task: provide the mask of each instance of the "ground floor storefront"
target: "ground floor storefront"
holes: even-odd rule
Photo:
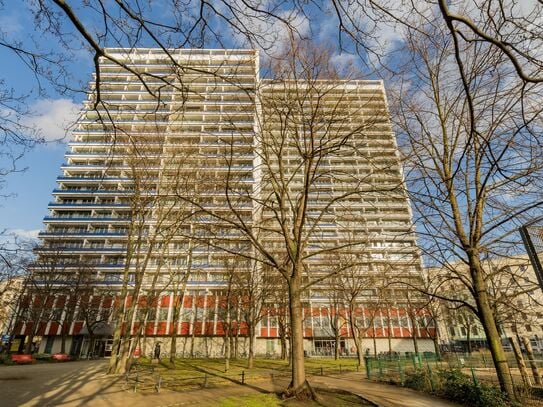
[[[224,337],[217,337],[184,336],[176,338],[176,357],[224,357],[225,343]],[[65,350],[73,356],[82,358],[109,357],[113,350],[113,337],[109,335],[97,336],[92,338],[84,335],[66,337]],[[400,354],[411,353],[415,351],[415,345],[412,338],[375,338],[363,338],[362,343],[362,349],[365,355],[394,354]],[[143,338],[133,344],[136,355],[152,356],[158,347],[161,357],[170,357],[171,337],[155,336]],[[335,350],[335,338],[304,338],[304,350],[307,357],[333,357]],[[281,341],[277,338],[256,337],[254,355],[261,357],[279,357],[281,353]],[[57,335],[42,337],[38,352],[43,353],[53,353],[60,352],[62,339]],[[232,353],[239,357],[246,357],[249,349],[249,340],[246,336],[232,337],[231,345]],[[339,353],[341,357],[355,357],[357,352],[353,338],[340,338]],[[427,338],[417,338],[417,346],[420,353],[434,351],[434,345],[432,340]]]

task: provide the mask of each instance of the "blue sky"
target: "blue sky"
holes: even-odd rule
[[[66,148],[66,134],[64,127],[72,120],[84,96],[80,93],[61,94],[45,80],[38,81],[31,70],[13,53],[0,46],[0,78],[19,95],[27,95],[27,103],[34,115],[23,118],[24,122],[35,126],[40,129],[41,135],[48,140],[47,144],[39,145],[25,155],[19,163],[19,169],[26,168],[26,171],[15,173],[8,176],[6,185],[2,192],[10,196],[0,199],[0,230],[9,229],[22,236],[35,235],[37,230],[42,228],[42,219],[47,213],[47,204],[51,199],[51,193],[55,186],[55,180],[60,171],[60,167]],[[31,34],[27,27],[35,27],[31,16],[21,3],[11,1],[8,8],[0,9],[0,29],[12,40],[26,42]],[[74,76],[71,80],[87,82],[90,78],[92,70],[92,60],[82,53],[76,62],[70,62],[69,66]],[[57,46],[48,38],[44,38],[43,42],[36,45],[44,49]],[[55,141],[63,138],[61,142]]]
[[[60,44],[58,36],[48,34],[37,28],[28,3],[24,1],[8,2],[0,12],[0,30],[7,39],[20,42],[26,46],[43,51],[59,52],[69,57],[63,64],[66,71],[61,76],[75,91],[55,88],[46,80],[37,80],[33,72],[25,66],[20,59],[4,47],[0,47],[0,77],[18,93],[28,95],[27,103],[33,113],[32,117],[25,117],[25,123],[36,126],[49,143],[37,147],[26,155],[20,163],[21,168],[27,167],[26,171],[10,175],[2,192],[12,195],[0,201],[0,230],[8,229],[23,235],[36,234],[42,227],[42,219],[47,213],[47,204],[51,199],[51,193],[56,184],[55,179],[60,173],[60,167],[69,137],[64,128],[75,119],[77,111],[85,95],[81,91],[89,80],[94,69],[91,53],[78,42],[80,37],[69,37],[72,30],[70,25],[61,26],[61,30],[66,33],[68,44]],[[312,9],[307,8],[305,17],[282,9],[283,16],[293,22],[301,35],[311,37],[319,41],[337,41],[337,22],[332,18],[323,18],[322,14],[314,18]],[[248,21],[246,25],[254,30],[264,30],[269,39],[273,51],[287,34],[277,24],[264,26]],[[101,20],[96,20],[96,13],[82,6],[80,2],[72,1],[73,8],[85,21],[88,28],[93,32],[101,30]],[[223,35],[218,39],[222,44],[211,41],[204,46],[247,47],[241,34],[235,32],[230,35]],[[353,55],[339,52],[331,58],[339,66],[358,61]],[[153,4],[152,15],[166,21],[172,17],[164,14],[159,1]],[[224,33],[229,29],[220,21],[214,21],[217,32]],[[152,42],[144,36],[138,45],[153,46]],[[381,32],[383,38],[395,38],[389,29]],[[111,36],[104,43],[108,46],[119,46]],[[64,137],[64,143],[55,141]],[[117,42],[124,43],[120,35]],[[50,9],[56,9],[55,5],[49,5]],[[53,75],[56,67],[51,65]]]

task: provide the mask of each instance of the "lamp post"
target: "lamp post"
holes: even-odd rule
[[[525,224],[519,228],[520,234],[538,280],[540,288],[543,290],[543,269],[541,256],[543,253],[543,216],[535,219]]]

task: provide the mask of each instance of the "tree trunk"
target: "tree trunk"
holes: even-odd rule
[[[350,313],[349,322],[351,331],[355,345],[357,356],[358,363],[359,367],[364,366],[364,362],[362,348],[362,344],[360,332],[356,324],[356,317],[355,313],[354,306],[350,305],[349,308],[349,315]]]
[[[178,292],[175,293],[174,300],[177,300],[174,303],[173,313],[172,320],[172,327],[170,347],[170,356],[169,360],[170,364],[175,365],[175,356],[177,352],[177,339],[178,333],[177,333],[181,311],[182,305],[184,301],[184,292],[180,295],[176,295]]]
[[[125,374],[127,371],[127,365],[129,357],[130,347],[129,341],[125,340],[123,340],[121,344],[120,351],[118,356],[117,365],[115,372],[117,374]]]
[[[514,399],[515,395],[509,368],[501,340],[488,298],[486,284],[482,275],[482,270],[478,258],[469,259],[471,264],[470,272],[474,286],[474,295],[479,313],[479,317],[484,329],[500,385],[503,392],[507,394],[510,399]]]
[[[254,349],[255,331],[254,324],[251,323],[251,325],[249,329],[249,348],[248,355],[247,368],[249,369],[253,368],[254,364]]]
[[[412,332],[412,337],[414,348],[414,352],[417,356],[419,353],[419,351],[417,333],[416,320],[414,316],[411,316]]]
[[[195,319],[192,325],[191,341],[190,346],[190,357],[193,358],[194,358],[194,351],[195,339],[196,321]]]
[[[387,334],[388,341],[388,352],[390,356],[392,353],[392,343],[391,328],[389,324],[388,331],[388,336]]]
[[[286,360],[288,355],[287,354],[287,341],[286,334],[284,328],[281,328],[281,324],[279,329],[280,333],[280,338],[281,354],[281,358],[282,360]]]
[[[436,355],[437,360],[441,360],[441,353],[439,343],[439,331],[437,325],[437,321],[435,324],[433,339],[434,350]]]
[[[335,330],[335,339],[334,352],[334,356],[335,360],[338,360],[339,358],[340,345],[340,341],[339,328],[338,328],[336,329]]]
[[[28,340],[26,344],[25,343],[24,353],[27,354],[31,354],[31,349],[33,341],[34,336],[35,335],[31,333],[27,338]]]
[[[509,341],[512,347],[522,379],[526,387],[531,387],[531,383],[529,377],[524,359],[519,345],[515,337],[509,337]]]
[[[87,355],[94,353],[94,348],[95,338],[93,333],[92,335],[89,331],[89,347],[87,350]]]
[[[170,345],[170,352],[169,363],[174,366],[175,366],[175,359],[177,344],[177,336],[175,333],[173,336],[172,334]],[[173,328],[176,332],[177,328],[177,324],[175,324],[175,327]]]
[[[471,339],[471,328],[470,324],[467,324],[467,351],[470,356],[472,352]]]
[[[388,347],[388,351],[389,357],[392,353],[392,329],[391,322],[390,309],[391,308],[387,307],[387,331]]]
[[[225,372],[229,371],[230,366],[231,350],[231,326],[230,303],[230,299],[228,294],[226,301],[226,312],[225,335],[224,339],[225,351]]]
[[[536,385],[542,385],[542,380],[534,357],[533,350],[531,345],[530,340],[528,337],[524,336],[522,339],[529,361],[532,372],[533,377]]]
[[[234,359],[238,359],[239,355],[239,327],[237,322],[236,321],[235,328],[234,347]]]
[[[60,353],[65,354],[66,344],[66,334],[64,331],[64,329],[62,329],[61,334],[61,344]]]
[[[290,281],[289,288],[290,331],[291,333],[291,364],[292,380],[286,392],[291,395],[298,395],[303,389],[306,383],[306,376],[305,372],[303,340],[304,335],[303,328],[303,319],[300,288],[300,283],[296,281]]]
[[[230,367],[231,349],[230,336],[227,330],[225,338],[225,372],[229,372],[228,371]]]

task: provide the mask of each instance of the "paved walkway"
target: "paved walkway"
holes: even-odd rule
[[[381,407],[457,407],[460,405],[409,389],[397,386],[371,382],[363,378],[362,374],[358,373],[347,373],[340,376],[316,377],[312,378],[311,382],[319,386],[344,390],[358,395],[368,400]]]
[[[183,392],[163,391],[159,394],[146,395],[123,390],[123,380],[119,377],[106,376],[105,372],[107,365],[107,361],[79,361],[64,363],[28,365],[29,366],[0,366],[0,405],[5,407],[18,406],[90,406],[94,407],[117,406],[141,407],[148,406],[215,406],[221,398],[279,391],[288,384],[285,379],[271,381],[264,380],[244,385],[231,385]],[[381,407],[457,407],[457,405],[407,389],[365,381],[361,373],[349,373],[338,376],[324,377],[311,377],[310,382],[317,387],[346,390],[361,396]]]

